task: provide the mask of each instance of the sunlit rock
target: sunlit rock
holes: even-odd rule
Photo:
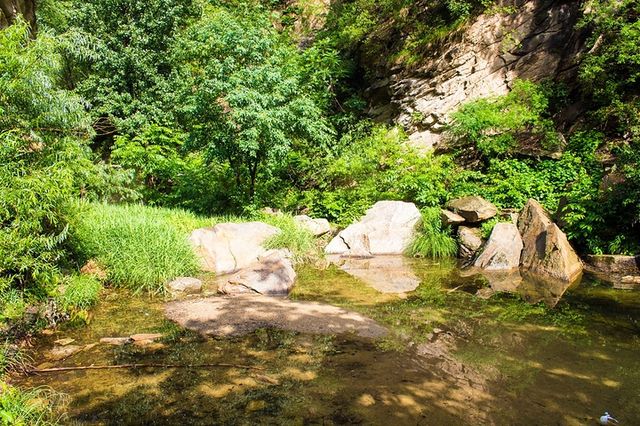
[[[306,215],[298,215],[294,217],[294,221],[317,237],[325,234],[331,231],[331,227],[329,221],[323,218],[314,219]]]
[[[520,257],[523,246],[523,242],[516,226],[512,223],[501,222],[496,224],[493,229],[490,237],[482,249],[482,251],[474,262],[474,266],[488,270],[509,270],[518,269],[520,262]]]
[[[457,233],[459,246],[458,256],[463,259],[469,259],[475,256],[478,249],[483,245],[483,241],[480,228],[472,228],[464,226],[460,226]]]
[[[461,224],[465,222],[465,218],[457,214],[445,209],[441,209],[440,217],[443,225],[446,226],[456,226]]]
[[[497,215],[497,209],[493,204],[481,197],[477,196],[471,196],[452,200],[447,203],[446,207],[462,217],[468,222],[475,223],[485,221]]]
[[[168,283],[167,286],[168,290],[173,294],[178,295],[183,294],[187,295],[200,293],[202,289],[202,281],[196,278],[190,277],[179,277]]]
[[[246,223],[227,223],[219,224],[213,227],[197,229],[191,233],[189,240],[201,261],[201,268],[205,271],[214,272],[218,274],[226,274],[235,272],[250,265],[258,260],[259,256],[263,255],[267,250],[262,246],[267,240],[280,232],[279,228],[260,222],[250,222]]]
[[[380,201],[367,211],[365,216],[358,222],[351,225],[338,234],[325,249],[326,254],[338,254],[346,256],[363,257],[370,255],[386,255],[403,254],[411,244],[416,235],[416,229],[421,221],[421,215],[415,204],[399,201]]]
[[[539,275],[570,282],[575,281],[581,276],[583,268],[582,263],[568,241],[566,236],[550,218],[543,208],[537,201],[530,199],[522,210],[518,220],[518,226],[524,245],[521,260],[521,265],[525,271]]]
[[[220,283],[217,289],[224,294],[233,294],[256,293],[273,296],[285,296],[291,291],[295,282],[296,275],[291,258],[291,253],[287,250],[270,250],[259,257],[256,262],[242,270],[232,275],[220,278]]]

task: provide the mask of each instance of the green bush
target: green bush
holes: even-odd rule
[[[443,228],[440,216],[440,207],[430,207],[422,210],[422,223],[420,231],[418,235],[410,247],[407,254],[416,257],[441,258],[446,257],[451,257],[457,254],[458,247],[455,239],[452,237],[449,229]]]
[[[540,140],[538,148],[548,149],[556,147],[559,143],[555,131],[553,122],[548,116],[548,97],[542,87],[531,82],[523,80],[516,80],[511,91],[507,95],[490,98],[483,98],[464,104],[459,110],[452,114],[453,122],[449,130],[459,144],[474,146],[485,158],[489,158],[510,153],[518,147],[520,136],[534,137]]]
[[[162,292],[166,282],[178,276],[188,275],[197,271],[198,265],[195,255],[187,241],[188,232],[202,224],[203,220],[185,211],[154,208],[140,205],[111,205],[99,203],[91,203],[81,205],[82,211],[72,229],[73,236],[72,243],[80,260],[95,259],[107,269],[108,280],[115,285],[129,288],[136,291]]]
[[[283,179],[273,183],[274,192],[285,194],[282,204],[285,210],[307,209],[313,217],[325,217],[341,225],[345,225],[360,217],[374,203],[381,200],[401,200],[414,201],[421,206],[439,206],[453,196],[464,194],[472,189],[468,185],[470,175],[457,167],[448,155],[420,154],[408,146],[406,135],[399,129],[366,123],[343,137],[330,153],[317,153],[301,151],[289,157],[289,163],[282,173]],[[290,185],[288,190],[283,191],[281,187]]]
[[[68,234],[68,223],[73,214],[72,200],[81,190],[83,173],[93,168],[87,154],[85,139],[91,132],[82,101],[56,85],[60,70],[60,57],[56,52],[60,41],[43,31],[35,41],[30,39],[27,24],[20,21],[0,32],[0,294],[13,286],[42,297],[52,290],[59,279],[58,265],[66,254],[63,244]]]

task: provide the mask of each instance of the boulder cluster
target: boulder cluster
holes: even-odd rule
[[[456,228],[459,241],[459,256],[465,259],[470,266],[489,271],[511,271],[519,269],[531,274],[564,282],[573,282],[582,275],[583,265],[576,253],[569,243],[566,236],[552,220],[549,215],[537,201],[530,199],[519,214],[508,213],[500,217],[505,220],[496,223],[487,241],[483,241],[480,225],[498,215],[498,209],[491,203],[477,196],[451,200],[442,211],[441,218],[444,225]]]

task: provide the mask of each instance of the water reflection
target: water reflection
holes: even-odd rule
[[[488,271],[475,268],[460,271],[460,276],[464,278],[471,278],[477,281],[484,282],[486,284],[477,289],[476,296],[483,298],[488,298],[497,293],[504,292],[518,294],[526,301],[533,304],[544,302],[547,306],[552,307],[556,306],[563,296],[565,292],[577,286],[581,280],[581,276],[572,282],[566,282],[516,270],[508,271]]]
[[[339,256],[330,256],[329,261],[337,265],[340,269],[353,276],[361,280],[370,286],[383,293],[404,293],[413,291],[418,287],[421,281],[416,274],[411,264],[411,260],[401,256],[378,256],[371,258],[364,259],[360,258],[343,258]]]

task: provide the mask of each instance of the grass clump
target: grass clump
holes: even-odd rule
[[[45,426],[61,424],[59,416],[56,416],[56,409],[60,404],[61,396],[45,388],[38,388],[25,391],[1,381],[0,382],[0,423],[4,425],[21,426]]]
[[[73,241],[75,249],[81,259],[94,259],[106,267],[108,280],[114,285],[129,288],[135,292],[146,291],[156,293],[164,291],[164,284],[175,277],[195,273],[198,269],[197,258],[187,242],[188,231],[204,224],[204,219],[199,219],[194,215],[183,211],[148,207],[140,205],[111,205],[98,203],[82,204],[82,214],[78,215],[78,220],[73,229]]]
[[[443,228],[439,208],[434,207],[432,208],[427,208],[422,211],[422,226],[418,235],[411,245],[408,250],[409,255],[415,257],[440,258],[455,256],[458,248],[455,240],[450,234],[448,229]]]
[[[102,289],[102,285],[100,281],[92,276],[82,275],[68,277],[68,282],[58,299],[64,309],[68,311],[76,309],[83,310],[90,308],[98,302],[100,293]]]
[[[322,257],[322,253],[318,241],[312,233],[295,222],[292,216],[285,214],[279,214],[277,215],[265,215],[259,218],[265,222],[280,229],[282,231],[264,243],[266,249],[276,249],[285,248],[291,251],[295,263],[313,263]]]

